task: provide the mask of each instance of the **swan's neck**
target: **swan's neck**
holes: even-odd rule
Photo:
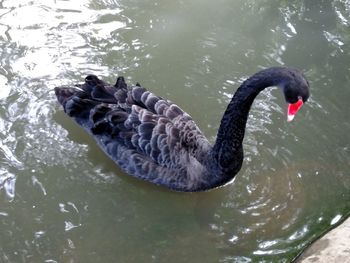
[[[265,70],[257,73],[248,79],[239,87],[228,106],[221,121],[217,136],[216,142],[213,148],[212,156],[219,170],[224,174],[233,176],[240,170],[243,160],[243,151],[242,144],[245,133],[246,124],[249,115],[249,111],[254,100],[261,91],[267,87],[274,86],[280,84],[281,82],[280,74],[275,74],[275,71]]]

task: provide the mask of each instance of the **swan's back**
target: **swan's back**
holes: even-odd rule
[[[71,87],[56,87],[55,93],[65,112],[94,137],[101,148],[111,158],[127,173],[139,178],[180,191],[193,191],[207,189],[209,180],[209,173],[205,165],[211,147],[208,141],[203,135],[190,116],[175,104],[153,94],[139,85],[127,87],[123,77],[119,77],[114,86],[107,84],[93,75],[88,75],[84,84]]]

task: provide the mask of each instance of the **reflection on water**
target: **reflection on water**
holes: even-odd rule
[[[105,0],[63,1],[32,1],[2,0],[0,6],[0,262],[113,262],[117,259],[122,262],[289,262],[310,242],[348,216],[350,199],[348,112],[349,85],[350,5],[348,1],[334,0],[288,2],[284,1],[215,1],[109,1]],[[291,65],[303,69],[311,83],[312,97],[294,123],[287,125],[282,95],[278,89],[265,90],[257,99],[250,115],[245,142],[245,163],[234,183],[210,192],[194,194],[175,193],[128,177],[101,152],[91,138],[66,117],[55,101],[52,87],[79,82],[87,73],[94,73],[113,83],[117,74],[124,74],[130,83],[139,81],[154,92],[175,101],[191,114],[208,137],[214,141],[221,116],[234,91],[244,79],[258,70],[273,65]]]
[[[0,172],[0,190],[4,190],[6,196],[9,200],[13,200],[13,199],[15,195],[15,175],[12,174],[3,169],[1,169]],[[4,213],[5,215],[8,213]]]

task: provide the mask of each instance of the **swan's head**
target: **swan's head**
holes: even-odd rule
[[[285,99],[288,104],[288,120],[289,122],[293,120],[295,115],[299,111],[302,106],[308,99],[310,94],[309,91],[309,84],[304,75],[300,71],[296,69],[292,69],[288,68],[286,73],[286,78],[283,79],[282,83],[279,83],[279,85],[282,89],[284,93]]]

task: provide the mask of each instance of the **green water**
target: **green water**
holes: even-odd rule
[[[189,1],[89,0],[2,0],[0,7],[0,262],[157,262],[289,262],[312,241],[347,217],[350,212],[350,134],[349,103],[350,93],[350,2],[346,0],[303,1],[195,0]],[[94,141],[63,113],[55,99],[53,91],[54,86],[80,82],[89,72],[113,83],[118,73],[124,75],[130,83],[139,82],[155,93],[176,102],[195,119],[203,132],[213,141],[222,115],[231,96],[245,78],[263,68],[277,65],[295,66],[303,70],[311,85],[311,98],[292,123],[286,123],[286,106],[279,89],[269,89],[260,94],[252,109],[244,142],[245,162],[234,183],[209,192],[191,194],[177,193],[133,179],[125,174],[99,150]]]

